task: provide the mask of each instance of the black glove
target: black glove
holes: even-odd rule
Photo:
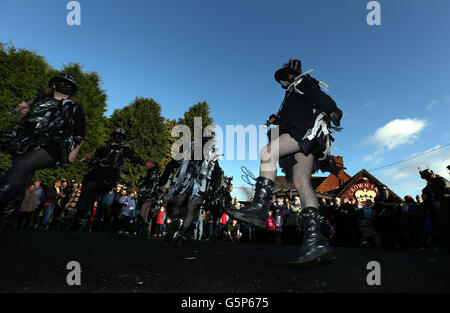
[[[331,120],[335,126],[339,127],[340,125],[340,121],[342,117],[343,114],[341,110],[337,108],[330,114],[330,116]]]

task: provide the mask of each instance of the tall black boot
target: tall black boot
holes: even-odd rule
[[[78,221],[78,227],[76,231],[75,232],[77,235],[88,232],[89,230],[91,216],[91,212],[87,212],[80,217]]]
[[[292,266],[304,266],[313,265],[330,256],[332,252],[332,250],[327,240],[323,236],[321,232],[319,213],[318,208],[309,207],[302,209],[301,213],[304,236],[302,245],[300,249],[299,258],[288,263]]]
[[[74,208],[73,208],[64,215],[64,217],[56,217],[56,220],[61,223],[72,227],[78,224],[80,220],[80,215],[76,207]]]
[[[20,205],[20,196],[18,193],[18,188],[10,184],[5,184],[0,187],[0,237],[4,235],[7,229],[14,223],[14,219]]]
[[[267,212],[269,208],[268,205],[269,199],[273,192],[274,186],[274,181],[261,176],[256,179],[255,191],[254,198],[252,203],[240,209],[233,208],[227,209],[227,214],[232,218],[245,222],[253,224],[256,228],[265,229],[266,225]]]

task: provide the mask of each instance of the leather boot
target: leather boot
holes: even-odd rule
[[[80,234],[85,233],[89,231],[90,222],[90,218],[91,216],[90,212],[88,212],[85,214],[80,218],[79,217],[78,227],[76,231],[75,230],[75,234]]]
[[[273,192],[274,186],[274,181],[264,177],[259,176],[256,180],[255,191],[254,198],[252,203],[240,209],[233,208],[227,209],[227,214],[232,218],[245,222],[253,224],[256,227],[262,229],[266,229],[266,224],[267,212],[269,208],[268,205],[269,199]]]
[[[20,201],[17,187],[10,184],[3,184],[0,188],[0,237],[4,235],[7,229],[14,223],[14,219],[20,205]]]
[[[77,209],[75,208],[73,208],[65,214],[64,217],[57,217],[56,220],[61,223],[67,225],[71,226],[75,226],[80,221],[80,217]]]
[[[188,240],[187,237],[181,234],[178,234],[176,238],[175,239],[175,245],[178,249],[179,248],[185,244]]]
[[[300,249],[299,256],[296,260],[289,262],[289,265],[299,267],[313,265],[330,256],[332,252],[332,250],[327,240],[322,235],[320,227],[319,210],[316,208],[308,207],[301,210],[302,221],[304,236],[302,245]]]

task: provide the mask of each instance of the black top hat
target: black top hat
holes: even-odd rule
[[[56,83],[62,81],[70,83],[71,87],[72,85],[73,93],[71,94],[75,94],[77,92],[78,86],[76,81],[72,75],[65,73],[60,73],[55,76],[51,78],[48,84],[49,87],[51,87]]]
[[[421,177],[421,178],[427,180],[432,178],[430,177],[434,174],[432,170],[428,169],[424,169],[426,170],[423,170],[419,172]]]
[[[296,59],[291,59],[286,63],[284,64],[282,68],[278,69],[275,73],[275,80],[279,83],[281,83],[281,81],[287,81],[289,80],[288,76],[289,74],[293,74],[296,76],[300,75],[302,73],[301,62],[300,60]]]

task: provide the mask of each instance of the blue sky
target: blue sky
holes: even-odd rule
[[[302,60],[304,70],[314,68],[312,75],[330,85],[329,93],[345,114],[342,123],[344,130],[335,137],[336,154],[342,155],[348,173],[352,175],[364,168],[369,170],[407,158],[450,143],[450,129],[448,121],[450,110],[450,42],[450,2],[437,0],[381,1],[381,26],[369,26],[366,22],[368,0],[314,1],[252,1],[248,0],[136,1],[81,0],[81,26],[69,26],[66,22],[66,1],[60,0],[0,0],[0,42],[11,41],[16,47],[35,50],[57,69],[70,62],[80,62],[86,70],[100,73],[108,98],[108,113],[129,104],[137,96],[153,98],[162,105],[162,114],[169,118],[179,118],[189,106],[207,100],[216,124],[224,128],[228,124],[263,124],[271,113],[276,112],[283,98],[283,91],[273,78],[274,71],[290,58],[305,56]],[[416,173],[417,166],[429,166],[449,178],[446,166],[450,164],[450,153],[447,147],[417,159],[371,172],[400,195],[417,194],[425,186]],[[260,161],[224,161],[220,162],[227,175],[234,175],[235,186],[245,185],[240,178],[240,166],[245,165],[257,175]]]

